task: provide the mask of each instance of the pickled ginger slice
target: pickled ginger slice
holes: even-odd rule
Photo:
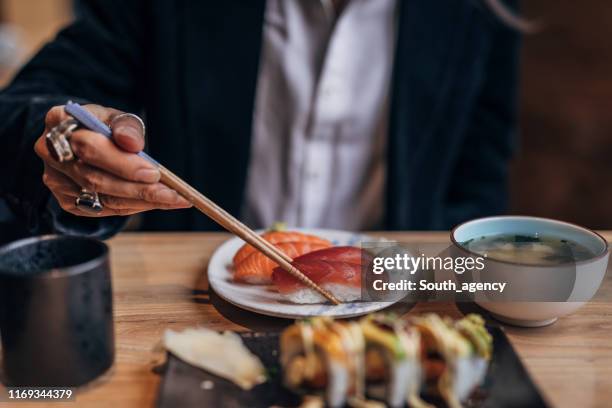
[[[189,328],[181,332],[166,330],[164,337],[165,348],[183,361],[233,382],[243,389],[248,390],[266,381],[265,370],[260,360],[245,347],[239,335],[228,331],[221,333],[205,328]]]

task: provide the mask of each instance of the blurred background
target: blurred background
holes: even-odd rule
[[[552,217],[581,224],[593,228],[612,229],[612,189],[610,181],[612,174],[612,23],[612,3],[598,0],[529,0],[522,2],[523,13],[526,17],[541,19],[546,25],[540,33],[525,37],[521,71],[521,148],[513,166],[512,179],[512,211],[516,213]]]
[[[512,166],[511,199],[511,213],[544,216],[568,221],[599,229],[612,229],[612,108],[612,3],[599,0],[530,0],[523,2],[522,12],[525,17],[542,21],[545,25],[541,32],[525,37],[521,67],[521,79],[520,150]],[[61,27],[70,21],[72,0],[0,0],[0,85],[4,85],[18,67]],[[0,221],[8,216],[6,209],[0,204]]]

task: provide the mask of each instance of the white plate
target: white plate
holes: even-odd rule
[[[346,318],[361,315],[380,310],[391,305],[391,302],[351,302],[338,305],[324,304],[295,304],[283,299],[271,286],[243,284],[234,282],[231,269],[232,259],[236,252],[245,242],[236,237],[225,242],[215,250],[208,267],[208,278],[210,286],[221,298],[241,308],[254,312],[275,317],[292,318],[301,318],[324,315],[340,318]],[[337,246],[350,245],[359,246],[362,241],[372,241],[376,239],[363,235],[345,231],[318,229],[292,229],[326,238],[331,241]]]

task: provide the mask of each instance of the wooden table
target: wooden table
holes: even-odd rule
[[[245,312],[225,302],[208,289],[206,274],[207,263],[215,248],[230,236],[218,233],[175,233],[171,234],[123,234],[111,240],[117,353],[115,366],[104,376],[78,393],[76,406],[123,407],[148,407],[154,405],[160,380],[159,367],[164,362],[164,354],[159,345],[164,330],[169,328],[177,330],[192,326],[200,325],[219,330],[256,330],[282,326],[286,321]],[[575,314],[547,327],[535,329],[506,328],[507,333],[535,381],[551,404],[557,407],[609,407],[612,402],[612,274],[608,273],[604,282],[595,299]],[[448,233],[384,233],[386,237],[403,242],[447,242]],[[426,304],[415,307],[410,313],[431,309],[453,315],[460,315],[454,305]],[[31,404],[18,403],[16,407],[42,407],[41,403]],[[52,403],[51,407],[74,407],[74,403],[66,404]],[[610,241],[612,232],[606,232],[605,236]]]

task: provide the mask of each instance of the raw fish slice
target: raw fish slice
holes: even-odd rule
[[[342,262],[362,265],[362,264],[366,265],[371,262],[372,256],[367,252],[357,247],[347,246],[341,246],[339,247],[331,247],[307,253],[294,260],[295,261],[301,261],[318,260],[325,261]]]
[[[261,253],[256,251],[241,262],[235,265],[234,276],[234,281],[256,284],[268,284],[272,282],[272,275],[273,271],[278,265],[268,257]],[[295,258],[305,253],[321,249],[328,245],[324,243],[293,242],[287,242],[274,245],[290,257]]]
[[[361,261],[361,249],[352,247],[337,247],[309,253],[294,260],[293,265],[317,284],[330,292],[342,302],[354,301],[361,297],[361,281],[362,265],[356,261]],[[326,300],[317,292],[307,287],[294,277],[280,268],[276,268],[273,273],[272,279],[279,293],[286,299],[294,303],[322,303]],[[344,261],[338,261],[334,259],[341,259]]]
[[[312,235],[291,231],[267,231],[260,236],[272,244],[278,244],[290,242],[304,242],[314,244],[320,244],[322,248],[332,246],[331,242],[325,239]],[[239,264],[249,256],[257,251],[254,247],[248,244],[244,244],[237,252],[233,259],[234,266],[235,265]]]
[[[295,260],[292,264],[299,270],[313,281],[319,285],[332,284],[338,284],[360,288],[361,284],[361,267],[359,264],[343,262],[316,260]],[[272,277],[273,282],[280,293],[285,294],[306,287],[302,282],[281,268],[275,268]]]

